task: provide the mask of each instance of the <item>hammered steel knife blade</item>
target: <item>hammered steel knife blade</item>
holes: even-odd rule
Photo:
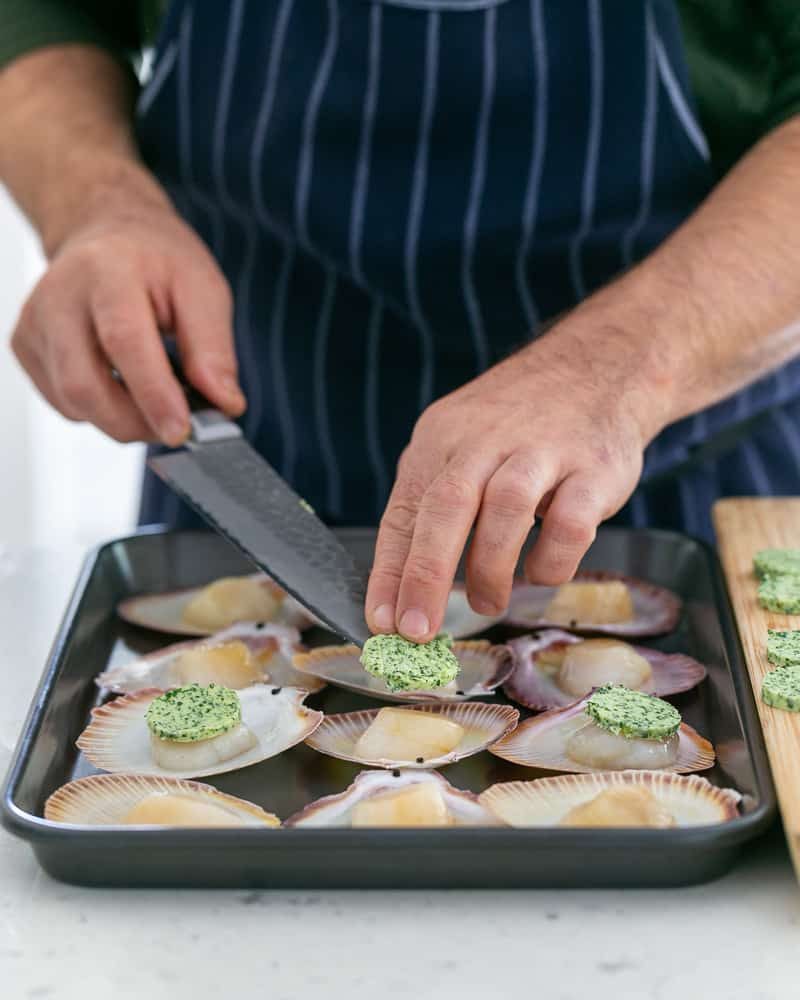
[[[185,449],[150,458],[148,465],[218,531],[333,631],[361,646],[370,634],[363,615],[368,571],[359,568],[335,535],[259,453],[245,441],[238,426],[208,404],[192,413],[192,431]]]

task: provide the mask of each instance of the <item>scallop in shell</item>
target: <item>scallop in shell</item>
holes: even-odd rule
[[[490,753],[519,765],[547,770],[580,773],[590,773],[608,770],[649,769],[657,768],[682,773],[704,770],[714,766],[715,756],[712,745],[687,724],[681,723],[678,733],[669,741],[632,739],[612,734],[593,723],[584,710],[588,696],[565,708],[554,709],[526,720],[508,735],[488,748]],[[578,740],[582,741],[581,760],[569,755],[568,749]],[[599,744],[595,750],[586,746],[588,737],[595,735]],[[596,756],[598,767],[585,762],[588,751]],[[613,759],[616,754],[620,762],[619,766],[614,766]]]
[[[474,793],[453,788],[437,771],[422,770],[362,771],[344,792],[322,798],[312,803],[285,821],[285,826],[312,827],[389,826],[421,827],[436,826],[500,826],[501,821],[481,805]]]
[[[44,809],[45,820],[80,825],[226,827],[230,826],[269,827],[281,826],[278,817],[245,800],[221,792],[210,785],[178,778],[132,774],[99,774],[77,779],[61,787],[47,799]]]
[[[229,758],[190,770],[166,769],[155,762],[151,748],[151,736],[145,718],[150,703],[164,692],[160,689],[150,688],[126,695],[93,709],[91,721],[76,742],[89,761],[98,769],[115,773],[133,773],[188,778],[212,775],[240,769],[274,756],[306,739],[321,723],[323,715],[302,705],[308,691],[290,687],[279,688],[266,685],[254,685],[238,692],[241,709],[241,725],[255,738],[254,745]]]
[[[518,710],[506,705],[461,702],[453,704],[410,706],[362,711],[326,716],[319,728],[305,741],[309,746],[330,756],[380,768],[437,768],[478,753],[515,728],[519,718]],[[381,754],[381,746],[416,747],[401,757],[389,757]],[[364,737],[379,718],[387,720],[387,729],[370,742]],[[436,722],[444,723],[439,731]]]
[[[275,624],[305,629],[316,622],[315,618],[266,574],[257,573],[244,576],[222,578],[205,585],[153,594],[138,595],[121,601],[117,607],[117,614],[128,623],[164,633],[192,636],[211,635],[239,621],[269,621]],[[190,614],[195,607],[195,615]]]
[[[559,629],[548,629],[536,634],[509,640],[507,644],[511,651],[514,666],[512,676],[504,683],[504,691],[509,698],[533,710],[543,710],[571,705],[576,698],[589,693],[592,688],[607,683],[622,683],[647,693],[662,696],[687,691],[699,684],[706,676],[706,668],[697,661],[683,654],[667,654],[653,649],[602,639],[586,640]],[[649,675],[636,685],[621,677],[603,673],[609,653],[613,654],[618,644],[623,655],[629,651],[644,659],[649,667]],[[570,647],[599,652],[596,675],[590,663],[588,672],[571,679],[579,681],[578,687],[573,682],[567,691],[563,685],[564,659]],[[580,686],[580,676],[586,677],[586,683]]]
[[[127,693],[150,687],[165,688],[195,682],[206,684],[211,681],[238,689],[252,684],[269,682],[272,686],[301,687],[311,693],[321,690],[326,683],[310,674],[300,674],[292,665],[292,657],[306,648],[301,644],[299,632],[294,627],[259,623],[238,623],[206,639],[190,640],[168,646],[135,660],[103,672],[95,679],[98,686],[116,693]]]
[[[680,617],[682,606],[680,599],[669,590],[635,578],[608,572],[585,571],[577,573],[571,584],[565,584],[564,588],[574,587],[571,592],[562,588],[534,585],[519,580],[514,585],[504,622],[511,625],[531,628],[564,627],[578,633],[596,633],[620,636],[649,636],[667,633],[675,627]],[[603,594],[603,585],[623,585],[630,600],[630,615]],[[582,599],[574,588],[575,584],[591,585],[595,588]],[[592,613],[591,606],[594,602],[597,611],[607,610],[611,620],[603,621],[601,616]],[[574,611],[569,611],[570,600],[558,601],[559,593],[574,597]]]
[[[735,790],[715,787],[703,777],[659,771],[621,771],[564,775],[525,782],[519,781],[497,784],[480,794],[479,801],[504,822],[513,827],[590,826],[694,826],[721,823],[737,817],[741,795]]]
[[[422,691],[390,691],[384,680],[367,673],[360,662],[360,649],[354,645],[344,645],[320,647],[293,657],[293,665],[302,674],[308,674],[345,689],[386,701],[419,703],[426,702],[456,702],[489,695],[508,678],[512,670],[511,653],[505,645],[492,645],[486,640],[467,640],[453,642],[452,651],[460,663],[460,671],[454,682],[437,689]]]

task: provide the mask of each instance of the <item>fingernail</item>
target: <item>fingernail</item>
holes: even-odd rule
[[[372,616],[375,627],[380,630],[384,630],[388,631],[394,629],[394,620],[395,616],[394,609],[390,604],[382,604],[375,609]]]
[[[246,400],[236,379],[230,376],[225,376],[222,380],[222,385],[227,395],[231,402],[233,409],[242,410],[246,407]]]
[[[169,419],[164,422],[161,431],[161,437],[163,442],[169,445],[174,446],[181,444],[188,437],[189,431],[189,425],[177,419]]]
[[[407,638],[417,641],[423,640],[427,635],[430,628],[430,624],[428,618],[421,610],[415,609],[410,609],[404,612],[400,620],[400,632]]]

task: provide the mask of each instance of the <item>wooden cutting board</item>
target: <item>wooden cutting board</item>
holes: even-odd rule
[[[765,611],[757,602],[757,583],[753,570],[753,555],[762,548],[800,548],[800,498],[731,498],[719,501],[714,505],[713,514],[720,556],[762,727],[785,831],[796,873],[800,879],[800,714],[771,708],[761,701],[761,685],[764,674],[773,667],[766,658],[767,628],[800,629],[800,615],[783,615]]]

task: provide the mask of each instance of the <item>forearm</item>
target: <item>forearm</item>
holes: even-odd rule
[[[762,140],[712,192],[703,204],[667,241],[637,267],[587,300],[552,331],[550,348],[573,349],[576,341],[595,354],[598,345],[620,360],[623,386],[637,401],[647,439],[666,425],[716,402],[800,353],[800,232],[797,222],[800,206],[800,120],[794,119]]]
[[[47,47],[15,60],[0,73],[0,176],[42,237],[47,254],[53,254],[70,232],[103,206],[115,202],[121,209],[134,192],[138,199],[167,203],[166,195],[139,160],[132,128],[132,114],[136,86],[121,64],[97,47],[78,45]]]

